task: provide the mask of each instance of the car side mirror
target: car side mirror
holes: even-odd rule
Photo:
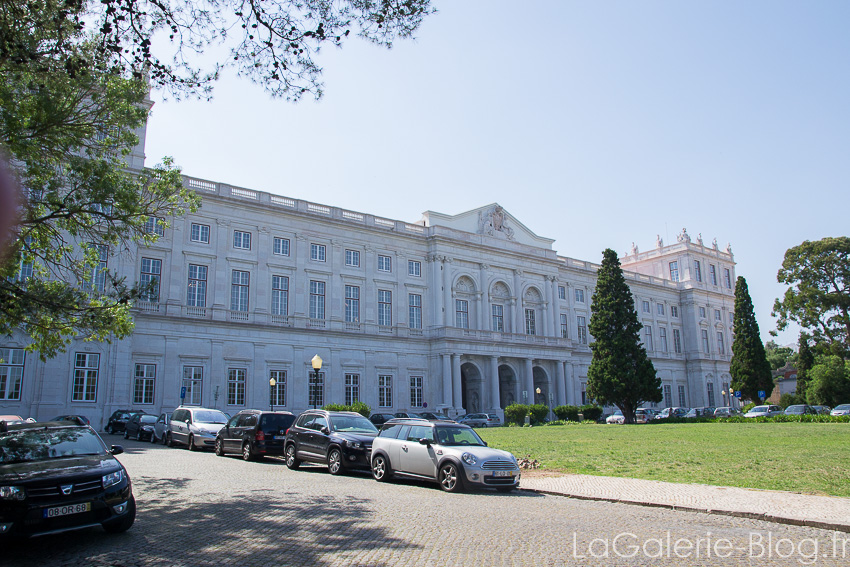
[[[112,445],[110,451],[111,454],[114,455],[122,454],[124,451],[123,446],[119,445]]]
[[[327,426],[323,426],[320,431],[324,434],[327,435],[331,432]]]
[[[486,441],[483,442],[483,443],[486,448],[488,445]]]
[[[426,446],[430,446],[432,442],[430,439],[424,438],[420,438],[419,440],[419,444]]]

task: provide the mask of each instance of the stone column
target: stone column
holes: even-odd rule
[[[531,358],[525,358],[524,363],[523,390],[527,392],[527,397],[523,397],[523,403],[533,404],[535,397],[532,360]]]
[[[559,326],[559,309],[560,301],[558,296],[557,281],[556,276],[549,276],[550,285],[551,291],[550,291],[552,299],[550,303],[550,309],[552,325],[551,330],[551,336],[556,337],[560,337]]]
[[[576,383],[575,385],[573,366],[571,362],[565,362],[565,374],[566,392],[567,396],[566,398],[567,404],[574,405],[578,405],[576,398]]]
[[[463,400],[462,395],[462,388],[461,367],[460,354],[452,354],[452,380],[453,390],[454,408],[459,411],[462,407]]]
[[[450,354],[442,354],[442,361],[443,383],[443,395],[442,397],[444,405],[448,408],[454,407],[452,398],[453,392],[452,370]]]
[[[567,404],[567,386],[564,367],[565,362],[561,360],[556,360],[556,403],[558,406]]]
[[[498,356],[491,356],[490,359],[490,408],[494,410],[500,409],[500,385],[498,367]]]

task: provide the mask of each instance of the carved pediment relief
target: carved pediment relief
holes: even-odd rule
[[[532,287],[527,289],[524,295],[524,301],[531,303],[538,303],[542,302],[542,296],[537,288]]]
[[[496,282],[492,287],[491,295],[494,297],[503,298],[510,298],[510,291],[506,284],[502,282]]]
[[[456,291],[466,293],[470,293],[475,291],[475,286],[473,281],[467,276],[462,276],[457,282],[455,286]]]

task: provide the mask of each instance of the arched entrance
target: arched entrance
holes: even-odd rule
[[[515,371],[508,365],[503,364],[498,366],[499,382],[499,392],[500,408],[504,408],[516,402],[517,378]]]
[[[476,365],[470,362],[466,362],[461,365],[461,380],[462,406],[467,413],[477,413],[484,410],[483,385],[483,380],[481,372]]]
[[[535,366],[532,370],[534,386],[534,403],[550,406],[550,401],[551,383],[547,372],[541,366]]]

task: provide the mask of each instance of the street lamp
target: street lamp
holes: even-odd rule
[[[275,377],[271,377],[269,381],[270,389],[270,402],[271,410],[273,413],[274,409],[274,390],[276,383]]]
[[[322,366],[323,361],[321,357],[317,354],[312,358],[311,362],[314,372],[310,379],[312,379],[310,391],[311,400],[311,404],[315,410],[316,404],[316,393],[315,388],[318,383],[319,373]]]

